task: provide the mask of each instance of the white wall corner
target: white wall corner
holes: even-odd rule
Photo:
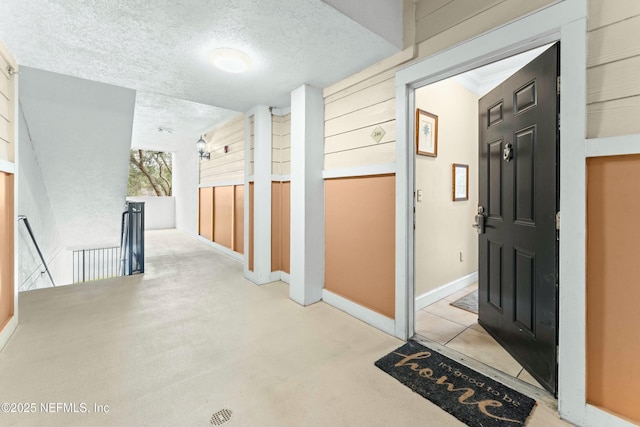
[[[322,299],[322,291],[324,287],[325,247],[324,200],[324,182],[323,178],[324,154],[324,101],[321,90],[305,84],[291,92],[291,253],[290,298],[303,306],[312,304]]]
[[[280,280],[288,284],[290,284],[290,275],[287,273],[283,271],[281,271],[280,274]]]

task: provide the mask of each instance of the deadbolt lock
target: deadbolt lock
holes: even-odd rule
[[[503,151],[503,159],[508,162],[510,162],[512,160],[513,156],[513,147],[512,143],[507,143],[504,148]]]
[[[472,227],[476,228],[478,234],[484,234],[485,230],[485,224],[484,207],[482,206],[478,206],[477,210],[478,214],[476,215],[475,216],[475,222],[476,223],[472,224]]]

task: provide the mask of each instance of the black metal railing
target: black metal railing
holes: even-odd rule
[[[83,249],[73,250],[73,283],[79,283],[88,281],[104,279],[119,276],[121,267],[120,256],[120,247],[114,247]]]
[[[46,272],[54,288],[56,286],[48,267],[44,257],[37,242],[31,227],[27,218],[25,215],[19,215],[18,220],[23,222],[32,241],[35,247],[41,261],[43,265],[44,270],[42,273]]]
[[[130,275],[144,273],[144,202],[136,202],[128,201],[126,204],[126,210],[122,215],[121,240],[121,252],[122,256],[121,260],[122,264],[121,267],[122,275]]]

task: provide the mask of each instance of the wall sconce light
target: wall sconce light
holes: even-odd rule
[[[210,154],[209,152],[205,152],[206,144],[206,143],[202,137],[202,135],[199,140],[197,142],[197,149],[201,160],[204,159],[210,160]]]

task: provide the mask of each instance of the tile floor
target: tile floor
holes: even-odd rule
[[[477,323],[477,315],[462,309],[450,305],[450,303],[476,290],[477,282],[462,290],[454,293],[418,311],[415,318],[416,322],[415,329],[416,333],[422,336],[468,356],[476,360],[542,389],[540,384],[505,350]]]

